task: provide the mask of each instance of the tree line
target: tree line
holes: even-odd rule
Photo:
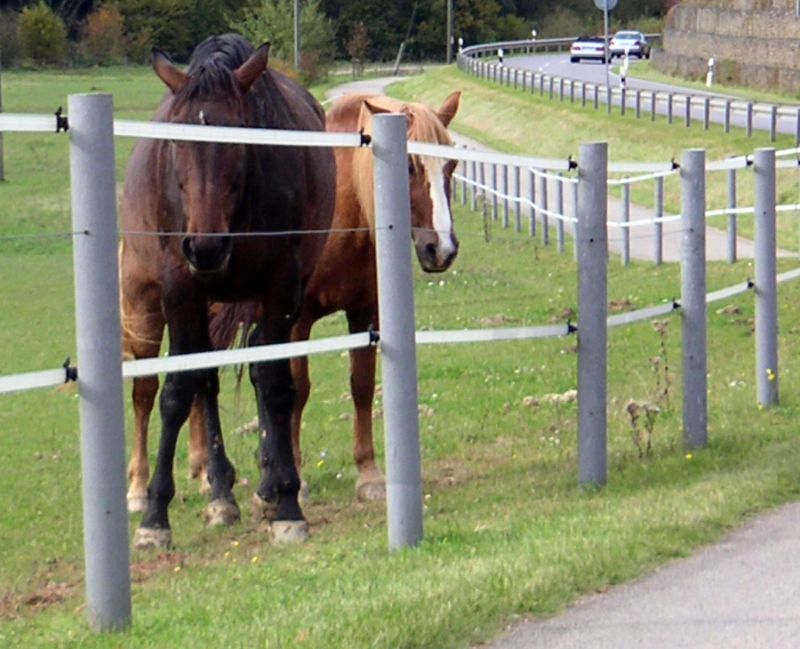
[[[185,61],[195,45],[209,35],[238,30],[253,41],[271,41],[273,61],[283,61],[288,68],[293,59],[293,0],[58,0],[0,0],[0,54],[4,65],[53,66],[137,63],[146,61],[154,44],[169,52],[178,61]],[[406,60],[443,60],[446,50],[448,1],[452,9],[454,48],[460,38],[464,44],[529,38],[533,29],[539,38],[575,35],[602,31],[603,15],[590,0],[363,0],[300,0],[301,18],[302,68],[309,74],[319,74],[334,60],[393,61],[401,47]],[[614,27],[633,26],[650,32],[659,27],[669,0],[622,0],[611,14]]]

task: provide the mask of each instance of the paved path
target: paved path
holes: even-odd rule
[[[687,559],[671,562],[639,580],[584,599],[557,616],[521,623],[482,649],[761,649],[797,649],[800,645],[800,503],[795,503],[756,517],[718,543],[703,548]]]

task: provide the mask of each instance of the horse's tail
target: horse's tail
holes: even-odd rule
[[[209,310],[209,333],[214,349],[227,349],[237,346],[246,347],[248,335],[257,321],[257,313],[258,307],[255,302],[238,302],[236,303],[213,303]]]

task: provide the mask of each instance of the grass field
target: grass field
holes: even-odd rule
[[[346,356],[330,355],[311,359],[313,390],[302,441],[313,501],[305,508],[313,531],[309,542],[300,547],[273,547],[248,520],[230,530],[206,530],[199,515],[204,501],[187,477],[186,444],[180,443],[176,467],[179,494],[171,508],[176,548],[168,553],[134,553],[134,623],[128,632],[97,636],[88,631],[83,608],[79,446],[76,398],[72,390],[50,390],[0,397],[0,489],[8,503],[0,515],[0,647],[194,647],[200,645],[243,647],[464,647],[495,634],[509,619],[555,613],[577,597],[629,579],[718,536],[750,514],[798,497],[796,422],[800,410],[798,350],[800,284],[781,286],[781,407],[761,411],[755,406],[752,295],[710,308],[710,448],[688,454],[682,447],[680,395],[680,318],[611,330],[609,338],[609,482],[604,489],[584,491],[577,487],[575,403],[551,403],[546,396],[576,388],[575,338],[418,349],[426,540],[417,549],[388,554],[383,506],[355,503]],[[455,265],[446,275],[414,276],[418,329],[542,324],[576,318],[576,273],[571,254],[560,255],[526,236],[510,233],[459,206],[455,220],[463,248]],[[402,84],[395,92],[439,103],[455,86],[464,89],[464,103],[455,127],[504,149],[551,157],[576,151],[578,142],[608,137],[614,159],[666,157],[703,142],[703,130],[671,128],[520,98],[446,68]],[[74,351],[71,256],[68,238],[0,238],[0,372],[4,374],[56,367]],[[8,182],[0,187],[0,236],[63,232],[69,225],[66,137],[54,136],[6,136]],[[146,117],[162,92],[147,69],[74,75],[3,75],[6,110],[50,112],[70,93],[98,87],[113,92],[122,117]],[[677,265],[609,264],[610,310],[635,308],[670,300],[681,291]],[[222,416],[228,450],[241,475],[236,493],[244,509],[256,480],[254,436],[232,432],[255,412],[249,390],[236,397],[231,372],[223,373]],[[625,407],[628,399],[650,399],[662,407],[652,432],[653,453],[641,457]],[[738,282],[753,274],[748,263],[709,265],[709,291]],[[344,333],[344,319],[334,316],[316,327],[317,336]],[[742,152],[711,132],[708,146],[718,154]],[[120,176],[128,145],[119,143]]]

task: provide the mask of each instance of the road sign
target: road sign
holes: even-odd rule
[[[618,0],[594,0],[594,4],[598,9],[603,10],[611,11],[617,6]]]

